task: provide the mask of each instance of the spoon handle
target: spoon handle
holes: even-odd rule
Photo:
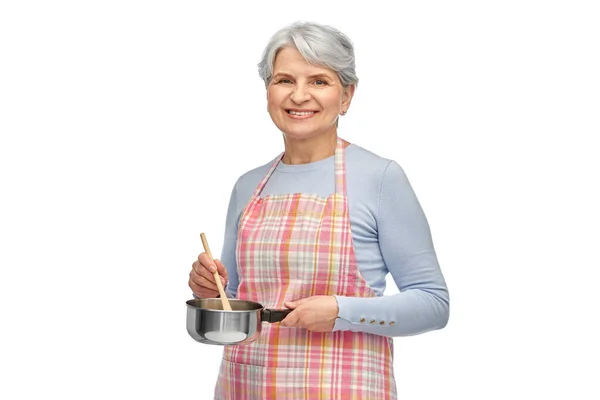
[[[221,278],[216,270],[213,274],[215,281],[217,285],[221,300],[222,300],[223,309],[231,311],[232,309],[228,299],[226,296],[221,280]],[[211,261],[214,261],[204,233],[201,233],[200,235],[204,249]]]

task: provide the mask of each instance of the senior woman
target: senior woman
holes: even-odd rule
[[[312,23],[295,23],[276,32],[267,45],[258,70],[266,86],[269,115],[283,135],[284,152],[268,163],[242,175],[233,188],[227,215],[224,244],[221,259],[211,262],[205,253],[200,254],[191,271],[189,285],[195,296],[202,298],[219,297],[212,273],[217,268],[229,296],[257,302],[268,308],[288,308],[294,310],[279,324],[265,324],[258,340],[249,344],[226,347],[215,392],[215,399],[393,399],[397,398],[393,367],[393,337],[418,334],[445,327],[449,313],[449,295],[435,253],[427,220],[401,167],[395,161],[382,158],[337,136],[338,119],[347,113],[357,85],[353,45],[345,35],[330,27]],[[401,292],[395,295],[383,296],[388,272]]]

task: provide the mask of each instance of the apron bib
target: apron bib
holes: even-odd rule
[[[237,298],[257,302],[268,308],[285,308],[283,303],[317,295],[336,295],[358,297],[374,297],[374,293],[359,273],[354,251],[346,194],[345,165],[345,148],[339,138],[335,154],[335,193],[325,198],[310,194],[298,193],[260,197],[261,192],[283,156],[278,158],[257,188],[241,216],[238,231],[236,257],[240,281]],[[301,400],[396,399],[396,386],[393,376],[393,343],[391,338],[360,332],[342,331],[321,333],[299,328],[286,328],[277,323],[262,323],[262,334],[256,341],[246,345],[226,346],[215,392],[215,399],[286,399]]]

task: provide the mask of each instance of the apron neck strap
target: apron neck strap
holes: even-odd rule
[[[345,150],[343,140],[339,138],[337,140],[337,145],[334,158],[335,170],[335,192],[338,194],[346,194],[346,180],[345,157]]]

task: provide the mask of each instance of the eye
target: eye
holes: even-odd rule
[[[328,83],[326,81],[319,79],[314,81],[315,85],[320,86],[327,85]]]
[[[279,80],[278,79],[277,83],[287,84],[291,84],[293,82],[290,79],[284,78]]]

